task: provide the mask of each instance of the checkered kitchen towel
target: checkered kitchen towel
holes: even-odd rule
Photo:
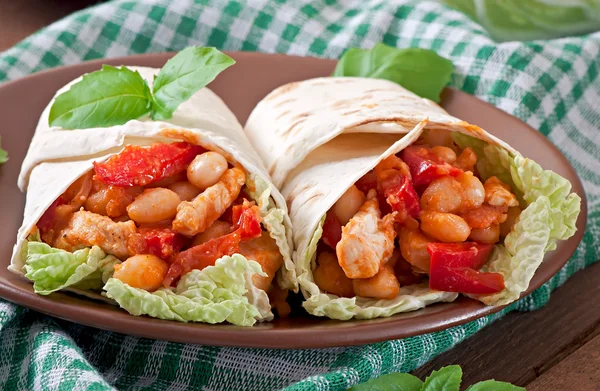
[[[550,138],[573,163],[584,183],[589,203],[589,225],[582,242],[572,260],[550,281],[533,294],[499,314],[433,334],[359,347],[312,350],[261,350],[188,345],[126,336],[85,327],[50,318],[0,300],[0,388],[7,390],[109,390],[117,389],[226,390],[343,390],[352,385],[391,371],[410,371],[458,343],[511,310],[532,310],[544,305],[551,291],[566,281],[569,276],[600,259],[600,130],[600,78],[600,34],[550,41],[494,43],[482,28],[463,15],[431,1],[374,0],[251,0],[200,0],[198,5],[187,1],[151,0],[137,1],[115,0],[72,15],[41,31],[0,55],[0,81],[18,78],[43,69],[93,59],[151,52],[180,50],[189,45],[209,45],[228,50],[260,51],[337,58],[349,47],[369,47],[378,42],[400,47],[416,46],[433,49],[453,60],[456,67],[452,85],[491,103],[520,118]]]

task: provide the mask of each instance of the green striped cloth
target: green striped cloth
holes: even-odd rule
[[[518,117],[550,138],[572,162],[584,182],[589,204],[589,224],[582,243],[571,261],[553,278],[533,294],[498,314],[433,334],[357,347],[302,350],[261,350],[188,345],[133,337],[102,331],[51,318],[0,300],[0,388],[7,390],[270,390],[339,390],[391,371],[411,371],[442,352],[449,349],[511,310],[533,311],[546,303],[552,290],[564,283],[571,275],[598,260],[600,251],[600,130],[600,81],[598,77],[600,61],[600,34],[549,41],[494,43],[482,28],[462,14],[431,1],[373,0],[255,0],[251,1],[201,0],[195,5],[190,1],[147,0],[139,1],[115,0],[77,13],[48,27],[0,55],[0,81],[18,78],[43,69],[93,59],[151,52],[180,50],[189,45],[209,45],[228,50],[260,51],[337,58],[349,47],[369,47],[378,42],[400,47],[416,46],[433,49],[453,60],[456,67],[452,85],[491,103]]]

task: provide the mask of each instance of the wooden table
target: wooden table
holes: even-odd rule
[[[577,274],[562,287],[553,293],[549,304],[539,311],[528,313],[511,313],[472,337],[455,348],[439,356],[423,367],[413,372],[423,379],[433,370],[445,365],[458,364],[463,367],[465,387],[481,380],[492,379],[507,381],[520,386],[526,386],[528,391],[568,390],[573,391],[600,391],[600,263]],[[94,0],[69,1],[65,0],[0,0],[0,52],[38,29],[76,10],[98,2]]]
[[[507,381],[517,385],[526,387],[528,391],[600,391],[600,262],[572,276],[567,283],[552,293],[549,303],[538,311],[522,313],[513,312],[484,329],[453,349],[437,357],[429,363],[415,371],[414,374],[423,378],[433,370],[445,365],[458,364],[462,366],[464,374],[464,384],[469,385],[482,380],[493,379]]]

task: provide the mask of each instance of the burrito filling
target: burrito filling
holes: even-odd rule
[[[94,168],[74,182],[45,212],[36,225],[39,241],[51,247],[51,252],[63,250],[76,256],[84,251],[88,260],[92,252],[102,254],[104,267],[98,266],[97,270],[103,272],[105,294],[130,311],[176,320],[197,320],[177,311],[177,307],[166,298],[171,292],[191,298],[190,290],[204,288],[199,271],[210,269],[210,273],[222,273],[213,277],[217,286],[209,296],[234,295],[219,290],[231,289],[236,272],[242,276],[240,292],[250,291],[247,296],[260,295],[260,291],[268,292],[280,315],[290,312],[285,299],[287,292],[272,282],[285,261],[277,241],[280,234],[272,223],[263,203],[275,205],[267,193],[257,194],[257,181],[240,164],[232,164],[221,154],[183,141],[169,144],[158,143],[145,147],[131,145],[104,161],[94,163]],[[168,311],[128,308],[136,298],[150,302],[158,297],[172,307]],[[35,281],[35,240],[30,239],[26,265],[27,277]],[[249,281],[244,288],[244,272],[249,272]],[[81,289],[83,280],[74,285]],[[152,297],[147,294],[154,292],[158,295]],[[145,305],[138,303],[133,307]]]
[[[400,152],[385,159],[348,189],[326,214],[323,226],[323,233],[317,248],[317,265],[313,272],[314,281],[322,291],[342,297],[361,297],[379,299],[394,299],[400,292],[400,287],[420,283],[427,278],[432,290],[478,295],[498,293],[506,287],[501,273],[480,271],[488,260],[495,244],[503,243],[504,238],[510,233],[522,210],[515,189],[495,176],[483,179],[476,167],[477,155],[471,147],[461,148],[454,142],[449,131],[425,131],[417,141]]]

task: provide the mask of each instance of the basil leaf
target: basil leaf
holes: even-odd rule
[[[195,47],[188,47],[180,52],[167,62],[155,78],[153,86],[152,119],[157,120],[169,119],[180,104],[189,99],[192,95],[215,79],[218,74],[236,62],[232,59],[215,48]]]
[[[362,384],[355,385],[347,391],[420,391],[423,383],[419,378],[407,373],[390,373],[368,381]]]
[[[483,381],[475,384],[469,387],[466,391],[526,391],[526,389],[522,387],[515,386],[510,383],[492,380],[486,380],[488,381]]]
[[[57,96],[50,110],[49,121],[49,126],[59,126],[65,129],[81,129],[99,127],[106,127],[123,124],[130,120],[138,118],[148,113],[151,107],[151,94],[147,83],[137,71],[133,71],[125,67],[118,68],[107,65],[103,65],[101,70],[83,76],[82,80],[72,85],[69,90]]]
[[[420,96],[438,102],[440,101],[440,95],[445,86],[449,83],[453,68],[452,62],[427,49],[414,48],[398,49],[382,44],[377,44],[371,49],[361,49],[355,48],[347,50],[339,61],[332,76],[366,77],[390,80]]]
[[[7,151],[6,151],[0,147],[0,164],[6,163],[8,160],[8,155]],[[0,141],[1,143],[1,139],[0,137]]]
[[[437,371],[433,371],[431,375],[427,377],[421,391],[459,391],[462,378],[462,369],[457,365],[444,367]]]

